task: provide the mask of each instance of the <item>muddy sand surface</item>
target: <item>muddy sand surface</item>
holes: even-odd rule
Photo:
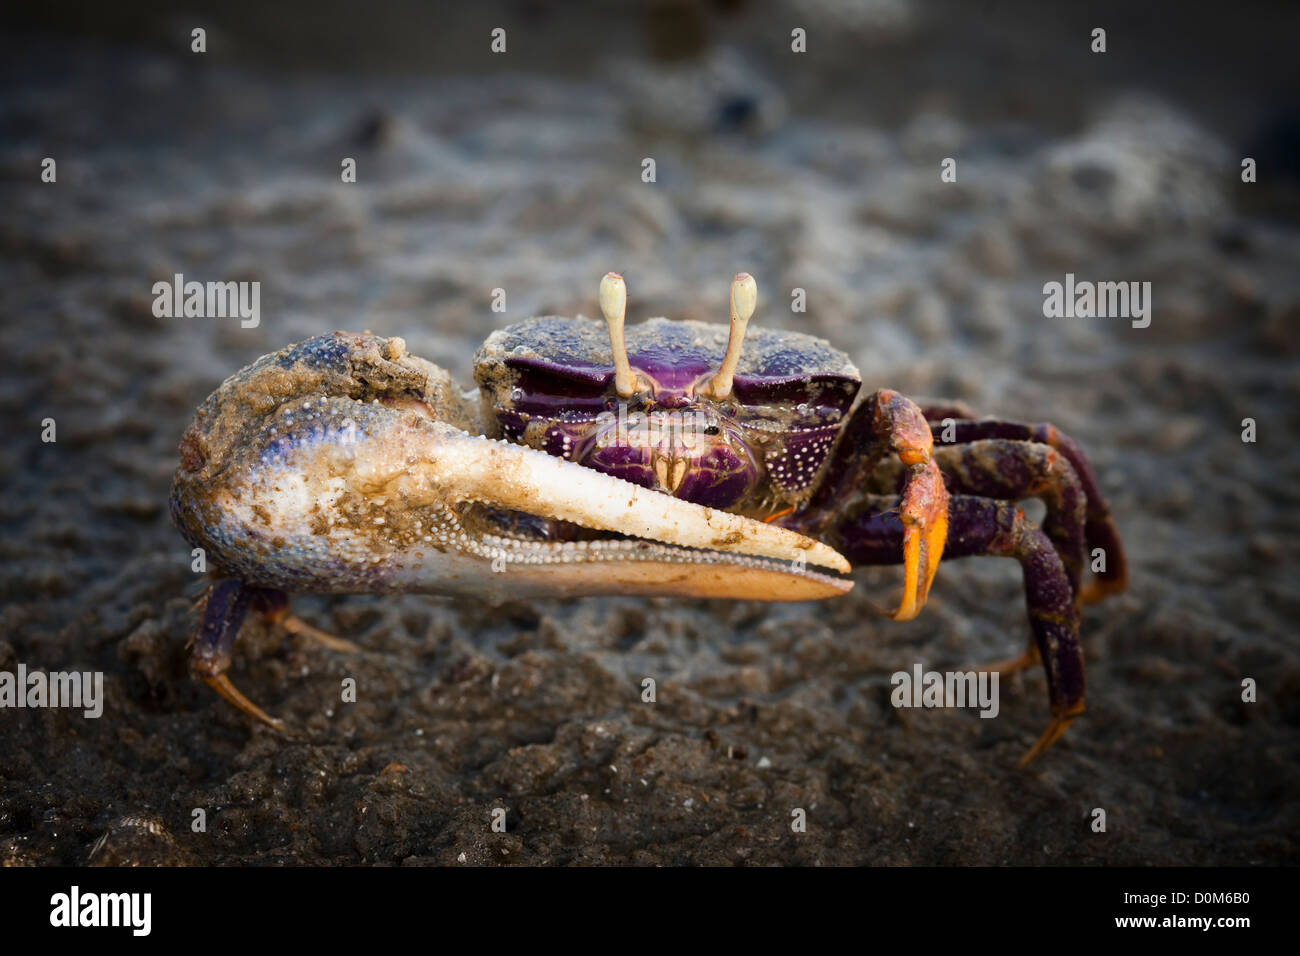
[[[526,37],[573,38],[567,16],[532,4],[509,70],[466,50],[481,24],[445,24],[437,42],[460,51],[431,67],[396,45],[393,64],[278,63],[263,35],[232,21],[204,59],[166,22],[141,38],[43,30],[6,36],[0,114],[0,350],[0,530],[0,669],[102,670],[106,699],[100,720],[63,710],[0,709],[0,864],[1275,864],[1294,861],[1300,825],[1300,511],[1300,255],[1293,119],[1276,112],[1268,65],[1277,37],[1294,36],[1280,7],[1262,7],[1251,38],[1224,33],[1225,53],[1259,68],[1173,67],[1195,42],[1156,37],[1151,21],[1113,21],[1150,41],[1149,70],[1130,52],[1089,60],[1068,22],[961,23],[958,4],[784,4],[830,40],[805,73],[789,68],[786,29],[771,38],[753,13],[701,14],[709,41],[684,59],[648,55],[636,22],[623,23],[624,56],[541,64]],[[251,723],[185,671],[200,580],[165,507],[179,439],[198,403],[227,375],[269,350],[336,328],[396,336],[470,385],[472,352],[494,327],[537,313],[597,315],[596,280],[610,268],[628,276],[631,315],[725,321],[727,279],[742,268],[759,278],[759,324],[820,334],[851,354],[869,386],[961,399],[988,415],[1056,423],[1087,448],[1126,542],[1133,576],[1127,593],[1085,610],[1089,712],[1028,772],[1014,766],[1049,717],[1042,673],[1007,680],[996,720],[965,710],[895,710],[888,699],[895,670],[963,668],[1018,653],[1028,636],[1019,566],[1000,558],[945,562],[923,615],[898,625],[874,612],[901,584],[898,569],[863,569],[850,596],[817,605],[621,598],[488,605],[420,596],[299,596],[300,616],[365,648],[348,656],[247,625],[231,675],[244,692],[300,732],[290,739]],[[151,286],[178,273],[197,280],[261,281],[261,322],[153,316]],[[1153,283],[1151,321],[1044,317],[1042,285],[1066,277]],[[1259,183],[1241,183],[1241,157],[1260,156]],[[57,158],[57,184],[38,181],[42,157]],[[357,159],[358,183],[338,181],[344,156]],[[957,157],[957,183],[939,181],[942,158]],[[793,288],[807,291],[807,313],[788,309]],[[358,701],[340,702],[342,679],[355,678]],[[643,158],[656,159],[657,182],[641,182]],[[1107,810],[1106,833],[1090,829],[1094,807]],[[806,810],[807,832],[791,832],[793,810]],[[56,420],[57,442],[40,441],[45,418]],[[506,810],[506,833],[491,831],[493,809]],[[1242,702],[1242,679],[1257,682],[1257,701]]]

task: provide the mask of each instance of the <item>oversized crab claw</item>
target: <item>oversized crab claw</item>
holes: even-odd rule
[[[476,579],[493,563],[504,588],[515,594],[521,588],[547,596],[611,593],[661,594],[768,600],[814,600],[846,593],[853,583],[833,573],[847,574],[851,569],[846,559],[824,543],[760,521],[687,502],[525,447],[469,435],[450,426],[430,424],[420,427],[424,445],[419,467],[403,469],[395,462],[392,476],[408,501],[438,502],[445,520],[435,531],[456,553],[457,568],[438,569],[439,581],[451,583],[467,574]],[[568,524],[578,540],[558,540]],[[580,529],[602,535],[587,538]]]
[[[181,468],[173,492],[173,511],[182,530],[226,574],[254,587],[296,592],[354,593],[419,591],[487,597],[653,594],[791,601],[833,597],[852,589],[847,559],[827,545],[785,528],[684,501],[522,446],[477,436],[435,417],[422,401],[361,401],[342,395],[318,395],[285,402],[259,424],[219,443],[204,433],[202,415],[192,436],[194,469]]]

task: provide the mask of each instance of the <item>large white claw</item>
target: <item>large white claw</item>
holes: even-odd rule
[[[698,505],[618,479],[526,447],[482,439],[437,422],[442,437],[433,446],[423,468],[428,478],[442,488],[455,488],[464,500],[476,499],[497,506],[673,545],[772,558],[849,573],[851,566],[839,552],[816,540],[754,519]]]

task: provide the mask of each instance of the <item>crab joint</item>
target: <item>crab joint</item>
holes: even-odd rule
[[[615,369],[615,384],[618,396],[625,399],[634,395],[637,387],[636,378],[631,368],[627,354],[624,331],[627,300],[627,289],[623,278],[619,273],[609,272],[602,278],[599,288],[599,304],[609,329],[612,356]]]
[[[732,390],[734,375],[738,365],[748,323],[756,308],[757,300],[756,282],[749,273],[739,273],[733,280],[730,292],[730,329],[727,347],[719,369],[701,391],[712,400],[721,400],[730,396]]]

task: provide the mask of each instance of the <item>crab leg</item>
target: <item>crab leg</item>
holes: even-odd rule
[[[287,633],[296,637],[304,637],[338,653],[361,653],[363,649],[355,643],[321,630],[299,618],[291,612],[290,596],[283,591],[270,589],[258,589],[254,603],[260,614],[266,622],[278,626]]]
[[[1047,507],[1043,530],[1056,547],[1076,595],[1080,594],[1080,583],[1085,560],[1085,499],[1079,479],[1067,458],[1052,448],[1043,444],[989,439],[961,445],[936,447],[934,454],[951,492],[1010,501],[1031,497],[1042,497]]]
[[[1046,731],[1021,761],[1021,767],[1035,760],[1084,709],[1085,693],[1084,660],[1078,637],[1079,615],[1070,581],[1060,558],[1049,539],[1012,504],[979,497],[955,495],[950,499],[950,526],[947,545],[948,557],[988,555],[1014,558],[1021,564],[1032,634],[1030,651],[1013,661],[990,665],[988,669],[1011,673],[1041,660],[1045,669],[1053,718]],[[893,564],[906,530],[898,515],[899,499],[895,497],[871,498],[871,506],[838,531],[846,542],[845,549],[855,564]]]
[[[1075,472],[1086,501],[1085,537],[1087,549],[1101,548],[1106,557],[1106,570],[1097,574],[1079,593],[1083,603],[1090,603],[1126,589],[1128,573],[1125,552],[1107,503],[1102,495],[1092,468],[1077,442],[1050,424],[1034,425],[994,419],[973,420],[971,410],[959,403],[925,405],[923,411],[933,430],[936,441],[943,442],[946,433],[950,444],[961,444],[991,439],[1044,444],[1057,450],[1069,463]],[[951,431],[945,424],[945,418],[952,423]]]
[[[189,661],[191,673],[204,681],[234,706],[278,731],[285,732],[284,724],[261,709],[236,688],[226,673],[230,665],[233,644],[249,608],[257,599],[259,590],[234,579],[221,579],[213,583],[206,592],[200,626],[194,638]]]
[[[288,732],[283,722],[271,716],[250,700],[233,684],[228,675],[234,641],[249,610],[253,609],[267,621],[294,635],[309,637],[338,652],[357,652],[362,650],[353,643],[318,630],[290,613],[289,596],[280,590],[254,587],[232,578],[214,580],[204,594],[201,622],[193,641],[189,662],[191,673],[205,682],[230,703],[253,718],[282,733]]]
[[[905,471],[897,515],[902,527],[902,538],[888,563],[898,563],[900,553],[904,567],[904,591],[899,606],[887,614],[899,622],[913,619],[923,607],[948,539],[948,495],[939,469],[932,457],[932,435],[919,407],[903,396],[888,389],[868,395],[856,405],[823,474],[827,476],[818,488],[805,515],[791,521],[788,526],[834,526],[834,515],[842,512],[845,503],[861,497],[872,472],[887,453],[896,454]],[[846,548],[853,548],[852,537],[839,534]],[[852,553],[849,559],[861,564]]]
[[[1071,584],[1062,561],[1045,534],[1024,516],[1023,512],[1014,505],[976,497],[954,496],[952,506],[956,529],[951,542],[953,556],[984,554],[1015,558],[1022,565],[1027,609],[1037,650],[1045,670],[1053,719],[1033,747],[1022,758],[1019,765],[1025,767],[1045,751],[1085,708],[1085,674],[1082,648],[1078,638],[1079,616]]]

